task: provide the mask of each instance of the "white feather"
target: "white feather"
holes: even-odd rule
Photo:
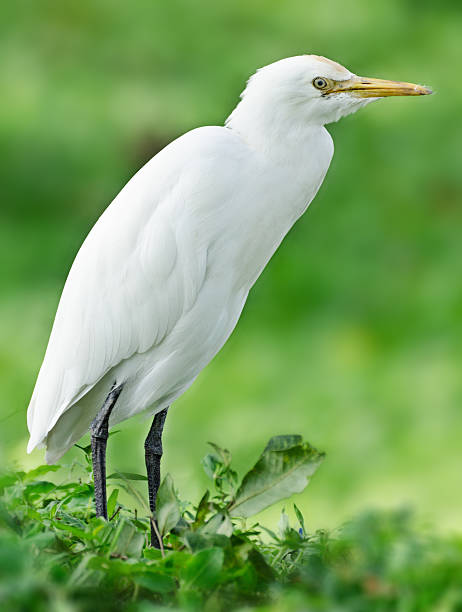
[[[237,322],[250,289],[288,230],[312,200],[324,178],[333,153],[332,140],[320,122],[306,120],[306,113],[282,102],[292,94],[285,79],[277,80],[277,70],[272,68],[272,79],[261,78],[261,92],[256,76],[226,127],[199,128],[179,138],[148,162],[130,181],[98,220],[80,249],[65,284],[45,356],[28,410],[28,424],[31,435],[28,450],[46,443],[48,462],[54,462],[85,433],[113,384],[126,383],[111,416],[111,425],[142,411],[157,412],[183,393],[226,341]],[[293,58],[297,69],[316,74],[320,67]],[[278,100],[278,126],[274,125],[271,109]]]

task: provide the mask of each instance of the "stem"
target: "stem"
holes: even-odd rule
[[[158,527],[155,520],[154,519],[153,515],[151,515],[150,518],[151,525],[157,537],[160,547],[161,554],[163,559],[165,557],[165,553],[162,538],[158,529]]]

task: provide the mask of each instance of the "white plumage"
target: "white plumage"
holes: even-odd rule
[[[323,125],[358,108],[376,98],[339,85],[360,80],[340,65],[316,56],[299,56],[268,65],[251,78],[241,100],[224,127],[202,127],[180,137],[149,161],[128,183],[95,224],[76,257],[63,290],[46,353],[28,410],[29,450],[46,443],[48,463],[57,461],[88,429],[113,384],[126,383],[109,421],[111,425],[143,411],[154,414],[172,403],[186,389],[224,344],[238,320],[250,289],[291,226],[305,210],[321,185],[333,153],[333,143]],[[330,93],[316,88],[312,81],[320,75],[338,88]]]

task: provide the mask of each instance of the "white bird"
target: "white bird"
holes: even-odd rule
[[[77,254],[64,287],[44,359],[28,410],[29,452],[37,446],[47,446],[46,461],[54,464],[91,426],[97,513],[106,516],[104,458],[108,427],[139,413],[157,415],[145,444],[151,507],[154,513],[158,485],[162,428],[167,408],[191,385],[199,373],[222,347],[236,325],[251,288],[290,228],[308,207],[324,179],[334,151],[333,142],[324,125],[353,112],[372,101],[385,96],[431,94],[428,88],[413,84],[358,77],[339,64],[314,54],[283,59],[259,70],[249,80],[240,101],[223,126],[203,127],[187,132],[152,158],[126,185],[95,224]]]

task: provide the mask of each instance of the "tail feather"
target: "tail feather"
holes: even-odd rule
[[[57,417],[48,429],[44,439],[47,449],[46,458],[47,464],[56,463],[81,437],[87,433],[92,422],[103,403],[111,387],[111,381],[109,376],[106,380],[102,380],[97,385],[87,388],[82,392],[69,404],[62,410],[58,411]]]

